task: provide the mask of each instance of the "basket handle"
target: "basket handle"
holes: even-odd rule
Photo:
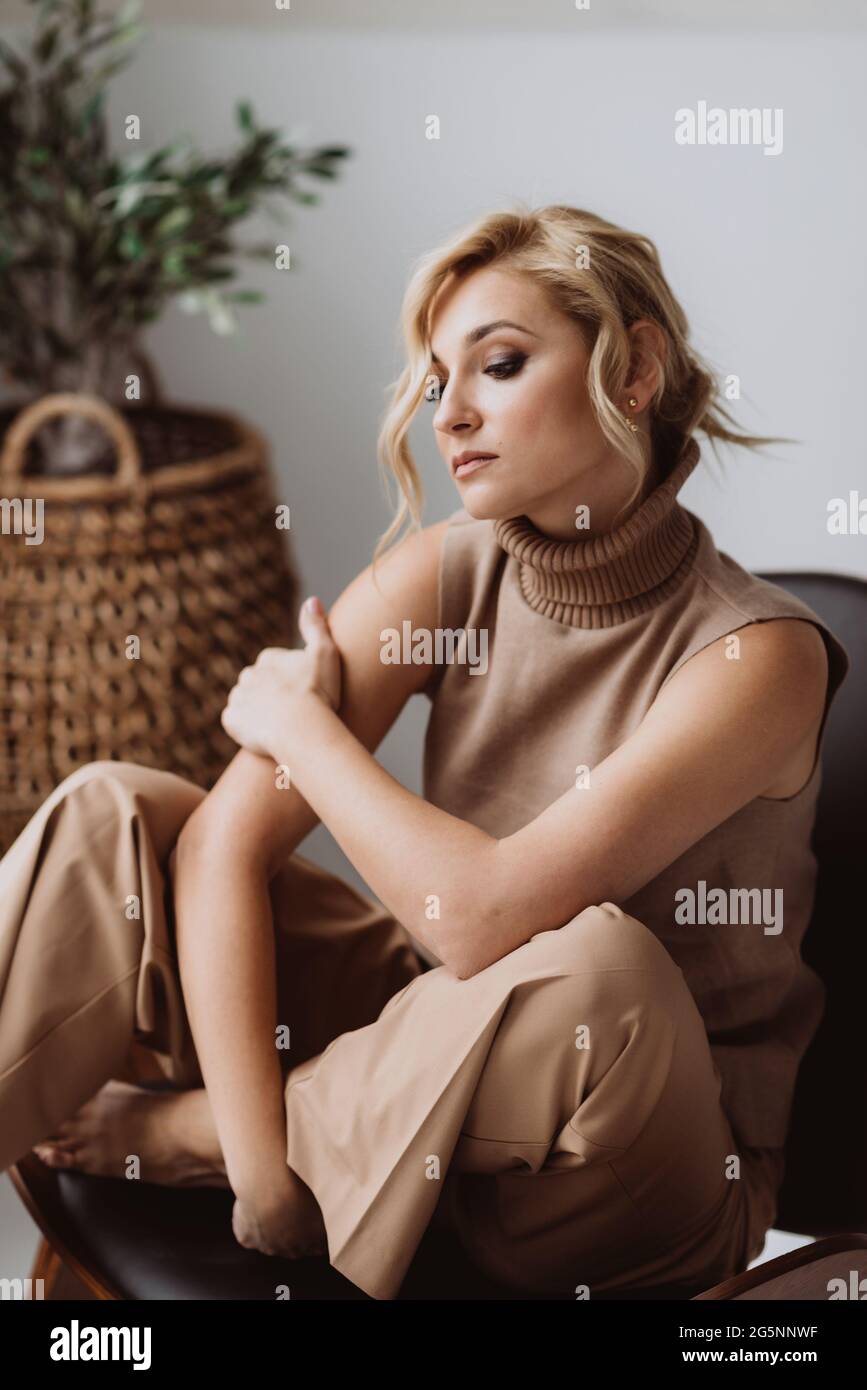
[[[68,413],[77,413],[101,424],[116,446],[117,452],[116,478],[119,483],[132,487],[141,476],[141,456],[134,434],[120,412],[102,398],[84,393],[64,392],[44,395],[21,410],[16,416],[6,432],[3,450],[0,456],[0,476],[15,478],[23,476],[23,465],[26,449],[32,436],[38,428],[50,418]]]

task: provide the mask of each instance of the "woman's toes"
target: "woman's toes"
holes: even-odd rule
[[[70,1168],[75,1166],[75,1155],[71,1149],[65,1148],[50,1144],[41,1144],[34,1147],[34,1151],[46,1166],[54,1168]]]
[[[58,1132],[46,1137],[32,1148],[37,1152],[42,1149],[68,1153],[79,1145],[81,1136],[70,1129],[67,1133],[62,1134]]]
[[[62,1148],[67,1148],[75,1143],[78,1137],[78,1133],[74,1126],[66,1123],[64,1126],[57,1129],[50,1135],[44,1137],[40,1143],[46,1146]]]

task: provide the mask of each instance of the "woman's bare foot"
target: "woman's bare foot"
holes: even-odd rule
[[[170,1186],[229,1186],[209,1101],[204,1088],[182,1091],[151,1090],[118,1080],[111,1080],[69,1119],[58,1126],[55,1134],[33,1147],[36,1154],[51,1168],[80,1171],[97,1175],[124,1178],[130,1174],[130,1158],[140,1159],[136,1176],[143,1181]]]

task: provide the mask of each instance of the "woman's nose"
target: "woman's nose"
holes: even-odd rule
[[[449,385],[441,395],[434,417],[434,428],[448,435],[458,429],[476,426],[480,423],[480,415],[474,405],[465,397],[460,397]]]

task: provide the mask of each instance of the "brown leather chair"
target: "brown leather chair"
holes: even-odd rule
[[[814,842],[819,868],[815,910],[802,953],[827,984],[827,1013],[799,1072],[776,1227],[818,1237],[816,1243],[707,1290],[673,1285],[607,1296],[611,1299],[828,1299],[828,1278],[867,1271],[867,1197],[867,1084],[861,1011],[867,968],[867,925],[864,907],[867,857],[867,582],[842,575],[775,573],[762,575],[799,596],[830,624],[850,653],[852,668],[835,700],[825,734],[822,783]],[[288,1284],[293,1299],[363,1299],[368,1297],[320,1258],[288,1262],[245,1250],[235,1242],[231,1229],[232,1193],[214,1189],[175,1189],[50,1170],[30,1153],[9,1171],[19,1194],[45,1237],[32,1276],[45,1279],[45,1296],[132,1300],[173,1299],[274,1299],[276,1286]],[[509,1300],[534,1298],[491,1282],[469,1263],[452,1235],[432,1226],[424,1237],[399,1295],[402,1300]]]

